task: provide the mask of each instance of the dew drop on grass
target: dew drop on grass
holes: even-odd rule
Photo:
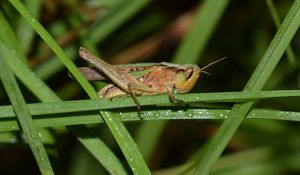
[[[135,172],[135,169],[133,166],[132,168],[131,168],[133,172]],[[137,173],[134,173],[134,175],[135,174]]]
[[[256,118],[256,114],[254,113],[253,113],[249,115],[249,118]]]
[[[299,117],[298,113],[292,112],[288,114],[289,118],[294,119],[292,120],[299,121],[300,120]],[[281,114],[279,114],[282,116],[285,116]],[[286,119],[284,117],[281,118]]]
[[[144,114],[148,116],[152,114],[151,113],[150,111],[146,111],[148,112],[144,112],[146,113]]]
[[[14,136],[11,140],[10,138],[10,143],[17,143],[17,140]]]
[[[185,112],[183,110],[179,110],[178,112],[177,110],[177,113],[181,113],[181,114]]]
[[[222,114],[220,114],[220,118],[224,118],[224,115]]]

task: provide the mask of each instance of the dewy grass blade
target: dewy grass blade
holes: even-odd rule
[[[227,118],[230,110],[224,109],[199,109],[177,110],[150,110],[145,111],[145,120],[151,120],[149,121],[157,120],[161,121],[162,120],[166,121],[169,120],[193,120],[197,119],[204,120],[213,120],[215,119],[222,120]],[[80,114],[70,114],[64,113],[64,115],[56,114],[58,115],[49,115],[45,114],[43,118],[34,118],[35,127],[41,127],[39,128],[48,127],[65,126],[85,124],[92,124],[103,123],[103,120],[99,120],[99,116],[95,113],[96,114],[91,113],[85,114],[84,112]],[[252,109],[247,116],[247,118],[252,119],[262,119],[277,120],[296,121],[300,122],[300,112],[281,111],[277,110],[261,109]],[[14,113],[10,106],[5,107],[0,107],[0,112],[5,112],[7,116],[1,116],[1,119],[5,119],[0,124],[0,131],[3,132],[20,130]],[[122,112],[122,121],[138,121],[142,119],[135,115],[137,114],[134,112]],[[101,147],[97,146],[98,150],[91,153],[93,154],[101,150]],[[90,138],[89,141],[95,143],[97,142]],[[30,110],[33,106],[29,104],[28,109]],[[105,156],[106,154],[101,153],[102,156]],[[87,133],[86,131],[82,131],[82,133]],[[92,146],[92,144],[86,146],[88,147]],[[31,114],[35,112],[30,111]],[[94,156],[97,158],[99,156]]]
[[[127,139],[131,137],[129,133],[126,128],[120,120],[111,116],[100,111],[100,113],[108,126],[120,147],[124,155],[134,174],[150,174],[150,171],[145,162],[136,145],[132,139]],[[78,69],[73,63],[67,56],[55,41],[50,35],[42,26],[30,13],[19,0],[8,0],[26,20],[34,29],[48,45],[56,54],[61,60],[72,74],[74,77],[80,84],[92,99],[97,99],[99,98],[96,93],[92,87],[83,76]],[[125,147],[121,147],[121,145],[129,145]]]
[[[268,79],[284,52],[292,38],[295,34],[300,24],[300,0],[296,0],[293,4],[286,17],[279,29],[261,60],[244,89],[244,91],[256,91],[262,89],[265,83]],[[239,126],[251,108],[254,102],[247,102],[243,104],[236,104],[232,109],[229,115],[228,119],[226,119],[214,137],[209,144],[207,149],[194,174],[205,175],[209,173],[225,148],[227,144],[236,131]]]
[[[26,103],[23,97],[16,80],[8,65],[6,60],[7,58],[7,49],[1,42],[0,47],[0,74],[4,87],[11,102],[20,124],[25,135],[27,141],[32,151],[42,174],[49,175],[54,174],[48,157],[38,132],[34,125],[33,121],[29,112],[27,108]]]
[[[135,103],[129,98],[121,98],[113,101],[103,100],[77,100],[58,102],[60,101],[52,102],[46,102],[42,103],[28,104],[28,107],[31,112],[31,115],[56,114],[63,113],[79,112],[86,111],[92,111],[104,109],[105,110],[120,108],[131,107],[135,107]],[[229,93],[231,92],[219,93],[188,94],[183,95],[179,98],[190,103],[199,102],[205,102],[209,103],[214,102],[245,102],[251,100],[257,100],[266,98],[285,97],[299,97],[300,90],[287,90],[285,91],[272,91],[250,92],[237,92]],[[167,95],[161,95],[157,96],[148,96],[143,98],[145,101],[144,105],[152,105],[154,104],[163,106],[166,104],[170,103],[168,99]],[[0,118],[9,117],[13,116],[13,110],[7,106],[3,107],[3,105],[0,109]]]
[[[22,62],[21,62],[19,57],[18,57],[12,48],[10,51],[9,59],[7,60],[11,68],[14,73],[28,88],[34,94],[43,102],[54,102],[54,101],[59,103],[61,100],[47,85]],[[87,135],[89,132],[88,128],[81,126],[70,126],[68,128],[87,149],[107,170],[107,171],[111,173],[126,174],[126,172],[120,161],[118,159],[114,154],[99,138],[90,136],[88,138],[79,136],[77,130],[79,130]],[[10,44],[11,47],[16,48],[18,47],[11,41],[15,39],[7,40],[3,41]],[[2,130],[12,125],[9,123],[2,121]],[[7,34],[2,32],[0,28],[0,36]],[[18,124],[15,121],[14,127],[18,128]],[[99,114],[95,119],[99,120]],[[5,21],[4,17],[1,21]],[[59,126],[63,126],[62,122]],[[7,25],[6,28],[10,28]],[[15,37],[13,34],[11,37]]]

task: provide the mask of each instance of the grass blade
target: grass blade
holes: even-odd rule
[[[99,110],[118,109],[128,107],[135,107],[135,103],[133,102],[131,98],[121,98],[113,101],[100,99],[98,100],[76,100],[60,102],[49,102],[30,104],[28,106],[33,113],[31,114],[35,115],[52,114],[72,112],[91,111]],[[236,92],[228,93],[230,92],[222,93],[209,93],[197,94],[197,93],[181,95],[180,99],[190,103],[199,102],[205,102],[209,103],[216,102],[245,102],[253,100],[257,100],[266,98],[285,97],[299,97],[300,90],[291,90],[280,95],[280,91],[272,91],[250,92]],[[149,105],[172,106],[172,105],[168,100],[168,95],[160,95],[158,96],[153,96],[143,97],[143,100],[148,101],[142,104],[144,105]],[[0,118],[3,116],[8,116],[13,113],[6,114],[3,110],[0,114]],[[250,96],[255,95],[257,96]],[[181,106],[178,107],[182,108]]]
[[[124,155],[134,174],[150,174],[150,171],[145,162],[136,145],[131,138],[130,134],[122,123],[122,122],[115,118],[111,117],[112,116],[107,113],[100,112],[103,118],[110,129],[121,149]],[[68,69],[74,77],[88,94],[92,99],[97,99],[99,98],[94,90],[91,85],[90,85],[70,59],[67,56],[55,41],[49,34],[42,26],[29,12],[19,0],[11,0],[9,1],[26,20],[49,46],[56,54]],[[123,147],[120,145],[131,145],[129,146]]]
[[[189,63],[196,63],[199,59],[199,57],[202,53],[206,45],[223,13],[230,1],[228,0],[224,0],[220,1],[216,0],[207,0],[199,6],[194,23],[190,30],[185,37],[176,52],[172,62],[180,64]],[[139,133],[137,138],[148,138],[153,138],[153,140],[147,140],[153,144],[151,145],[156,145],[159,137],[164,129],[163,129],[166,123],[160,123],[159,129],[149,131],[145,130],[147,129],[139,128],[146,133]],[[145,143],[147,145],[141,145],[144,141],[142,139],[137,141],[138,144],[139,142],[141,149],[148,148],[143,151],[145,156],[150,154],[154,148],[151,148],[149,144]],[[145,123],[140,127],[150,128],[154,128],[153,123]],[[147,132],[150,132],[152,136],[150,137]]]
[[[3,35],[0,35],[0,40],[1,40],[5,43],[8,48],[15,48],[14,50],[18,51],[16,53],[20,59],[24,62],[26,62],[27,61],[25,56],[24,52],[21,47],[17,44],[18,42],[17,38],[15,36],[14,32],[9,24],[3,15],[2,11],[0,11],[0,23],[2,27],[0,27],[0,33]]]
[[[274,4],[272,0],[266,0],[266,3],[269,9],[271,15],[273,19],[275,25],[278,29],[280,26],[280,24],[281,22],[277,12]],[[287,53],[288,60],[291,66],[296,67],[297,65],[296,57],[293,51],[291,46],[289,45],[286,50],[286,55]]]
[[[296,0],[293,4],[286,17],[279,29],[261,60],[244,89],[244,91],[253,91],[262,89],[265,83],[268,79],[284,52],[292,38],[296,32],[300,24],[300,1]],[[215,163],[218,159],[229,141],[234,134],[246,115],[251,108],[254,102],[247,102],[243,104],[236,104],[232,109],[228,118],[223,123],[213,139],[211,140],[202,160],[201,160],[195,173],[201,175],[209,174],[211,170]]]
[[[89,129],[83,126],[69,126],[68,128],[77,138],[91,153],[106,169],[109,173],[127,174],[121,163],[111,150],[98,138],[88,134],[90,133]],[[23,63],[20,61],[18,56],[16,56],[14,50],[9,53],[9,59],[7,60],[12,70],[16,75],[28,88],[30,90],[43,102],[48,102],[61,101],[61,99],[42,81]],[[16,121],[14,127],[18,127]],[[82,133],[85,133],[85,137],[82,137]],[[4,124],[2,129],[7,128]],[[5,42],[11,42],[9,40]],[[99,120],[99,115],[97,117]],[[4,123],[5,125],[9,123]]]
[[[149,3],[152,1],[150,0],[134,0],[132,1],[124,1],[121,3],[105,17],[100,19],[99,21],[94,23],[89,29],[87,29],[86,33],[91,40],[95,43],[100,42],[108,36],[115,30],[140,10]]]
[[[154,121],[155,120],[183,120],[181,119],[190,120],[210,120],[217,119],[222,120],[227,118],[230,110],[224,109],[194,109],[182,110],[171,109],[167,110],[149,110],[145,111],[145,116],[144,120]],[[42,118],[34,116],[35,127],[48,127],[65,126],[85,124],[92,124],[103,123],[103,120],[99,120],[99,116],[95,113],[85,113],[86,109],[82,109],[83,113],[77,114],[70,114],[62,112],[63,115],[57,114],[44,114]],[[252,119],[262,119],[277,120],[296,121],[300,121],[300,112],[281,111],[277,110],[263,109],[252,109],[247,116],[247,118]],[[0,132],[15,131],[20,129],[17,122],[15,114],[11,106],[4,106],[0,108],[0,112],[4,113],[1,117],[2,121],[0,124]],[[142,119],[136,116],[136,112],[122,112],[122,121],[139,121]],[[37,104],[29,104],[28,107],[30,114],[33,115],[38,112],[34,110],[41,106],[43,110],[46,108],[46,104],[39,105],[35,106]],[[82,131],[80,135],[83,133],[89,133]],[[92,137],[90,137],[90,141],[92,142]],[[98,155],[94,157],[98,159]],[[96,147],[100,150],[99,146]],[[90,145],[86,146],[89,147]]]
[[[216,0],[205,0],[202,6],[198,10],[194,24],[183,40],[177,51],[173,60],[173,62],[180,64],[189,63],[196,63],[199,59],[199,57],[202,53],[217,24],[230,1],[231,0],[224,0],[220,1]]]
[[[88,134],[90,133],[89,128],[82,126],[69,126],[68,128],[70,132],[74,134],[77,138],[98,161],[105,167],[107,171],[111,173],[126,174],[125,170],[121,163],[111,150],[98,138]],[[10,49],[9,55],[9,59],[7,60],[12,70],[15,74],[27,87],[31,92],[43,102],[56,102],[61,100],[43,81],[22,62],[21,62],[14,49]],[[12,35],[13,38],[10,40],[5,40],[4,43],[10,43],[12,47],[17,48],[16,43],[12,42],[16,36]],[[14,127],[18,127],[16,121]],[[82,133],[85,133],[85,137],[82,137]],[[3,125],[3,130],[7,126]],[[6,34],[5,33],[1,33],[1,36]],[[4,18],[1,20],[6,21]],[[10,26],[5,26],[8,28]],[[99,115],[97,117],[99,120]],[[3,123],[7,124],[6,122]]]
[[[19,18],[18,21],[18,30],[17,32],[20,43],[20,45],[23,49],[23,51],[28,52],[30,48],[32,42],[34,38],[34,30],[21,18]],[[38,18],[40,14],[42,7],[42,1],[38,0],[26,0],[24,2],[35,18]]]
[[[25,135],[27,141],[33,153],[39,167],[41,173],[47,175],[54,174],[48,157],[45,149],[42,143],[38,132],[34,125],[32,118],[27,108],[26,103],[18,86],[17,82],[6,61],[8,57],[7,53],[8,51],[6,47],[1,42],[0,47],[0,51],[1,55],[0,62],[0,74],[3,84],[17,116],[20,124]]]
[[[98,98],[92,87],[82,75],[72,61],[65,53],[61,48],[45,29],[30,13],[22,3],[18,0],[11,0],[9,1],[16,9],[25,19],[31,26],[40,36],[47,44],[53,51],[68,69],[88,94],[90,96],[94,98]]]
[[[98,138],[91,135],[89,129],[84,126],[69,126],[68,128],[77,138],[91,153],[100,163],[102,163],[105,168],[111,173],[116,172],[119,174],[127,174],[123,167],[121,163],[109,148]],[[61,101],[59,97],[57,97],[55,93],[47,86],[26,66],[16,56],[12,54],[8,53],[9,57],[8,61],[13,70],[17,76],[28,88],[30,90],[40,99],[45,102],[54,102]],[[99,114],[96,118],[99,119]],[[85,132],[84,137],[82,136]],[[64,125],[59,125],[62,126]]]

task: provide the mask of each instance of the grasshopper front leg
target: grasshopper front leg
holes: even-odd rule
[[[182,105],[188,104],[182,100],[176,98],[174,94],[173,88],[168,88],[167,92],[168,96],[171,101],[171,102]]]

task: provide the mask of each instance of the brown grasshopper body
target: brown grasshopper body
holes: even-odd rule
[[[191,90],[193,86],[197,80],[200,74],[200,70],[197,66],[184,69],[180,69],[175,67],[159,66],[153,66],[148,68],[148,73],[140,77],[135,78],[144,85],[145,85],[151,89],[151,91],[146,91],[138,89],[134,89],[134,93],[138,95],[153,95],[157,94],[168,93],[173,101],[174,98],[173,92],[174,90],[179,93],[185,93]],[[126,92],[121,89],[113,84],[109,84],[103,88],[99,91],[98,95],[103,98],[108,99],[112,98],[116,96],[126,95]]]
[[[138,107],[138,110],[140,110],[140,105],[136,98],[136,95],[153,95],[157,94],[168,93],[170,99],[174,102],[183,102],[176,99],[173,93],[186,93],[190,91],[196,83],[199,77],[201,72],[206,68],[211,65],[224,59],[218,60],[212,63],[201,69],[196,65],[188,64],[184,65],[180,65],[169,63],[156,63],[149,66],[136,66],[122,67],[118,65],[111,65],[103,60],[89,53],[85,48],[81,47],[79,51],[80,56],[87,61],[93,64],[97,68],[81,68],[81,71],[88,80],[97,80],[103,79],[103,76],[105,76],[113,82],[113,84],[110,84],[101,89],[98,93],[99,97],[106,99],[110,99],[114,97],[119,96],[130,94],[134,100]],[[147,72],[142,75],[138,76],[130,75],[131,72],[138,70],[147,70]],[[99,74],[97,75],[88,75],[90,74]],[[100,76],[101,72],[105,75],[101,75]]]

